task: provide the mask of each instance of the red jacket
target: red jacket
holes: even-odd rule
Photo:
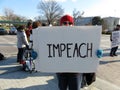
[[[29,26],[25,32],[27,36],[28,39],[30,36],[30,31],[32,30],[32,26]]]

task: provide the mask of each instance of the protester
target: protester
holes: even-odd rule
[[[27,24],[25,32],[27,36],[28,42],[30,38],[30,33],[32,29],[32,22],[30,20]]]
[[[42,26],[47,26],[46,23],[42,23]]]
[[[29,46],[28,42],[25,31],[24,30],[25,26],[24,25],[20,25],[17,29],[17,46],[18,50],[17,59],[17,63],[18,61],[21,65],[23,62],[23,56],[25,48],[29,48],[28,44]]]
[[[41,26],[41,22],[39,21],[34,21],[32,24],[32,30],[30,30],[29,43],[29,47],[32,48],[33,44],[33,36],[32,31],[40,26]]]
[[[41,26],[41,22],[39,21],[34,21],[32,25],[32,29],[39,28],[37,27]]]
[[[34,21],[32,24],[32,30],[31,29],[30,32],[30,42],[32,38],[32,31],[33,30],[39,27],[40,25],[41,27],[41,22],[39,21]]]
[[[82,79],[82,74],[78,73],[67,72],[65,73],[57,73],[58,83],[59,90],[80,90],[81,86],[81,80],[82,82],[81,77]],[[70,26],[74,25],[74,21],[72,17],[68,15],[63,16],[60,20],[60,25],[61,25],[64,26],[62,25],[66,26]]]
[[[112,47],[110,52],[110,56],[113,57],[113,56],[117,56],[116,51],[117,53],[118,46],[114,46],[116,47]],[[119,31],[120,29],[120,25],[116,25],[116,28],[112,31],[114,32],[115,31]],[[112,32],[110,37],[111,43],[114,42],[112,38]]]

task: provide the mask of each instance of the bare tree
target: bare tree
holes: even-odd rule
[[[4,11],[5,16],[7,20],[12,20],[13,14],[14,16],[14,11],[8,8],[5,8]]]
[[[41,18],[40,16],[39,16],[37,16],[33,18],[37,21],[42,19]]]
[[[27,21],[26,17],[25,17],[18,15],[14,14],[14,11],[12,9],[6,8],[4,10],[4,15],[5,13],[6,20],[13,21]]]
[[[40,12],[41,16],[45,16],[45,17],[47,20],[48,24],[52,24],[57,20],[63,15],[64,11],[58,3],[54,0],[41,0],[38,5],[38,8]]]
[[[81,18],[84,13],[84,11],[82,12],[78,11],[75,9],[74,8],[73,13],[74,20],[76,23],[77,18]]]
[[[77,11],[75,8],[73,11],[73,15],[74,19],[78,17],[80,15],[80,11]]]

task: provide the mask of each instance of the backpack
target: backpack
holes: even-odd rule
[[[1,52],[0,54],[0,60],[4,60],[5,58],[3,54]]]

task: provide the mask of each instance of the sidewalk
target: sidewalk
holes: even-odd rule
[[[21,66],[20,65],[16,63],[16,56],[13,56],[5,60],[0,61],[0,90],[58,90],[57,85],[57,81],[56,76],[55,74],[45,73],[38,72],[34,72],[30,74],[29,72],[25,72],[21,70]],[[98,70],[97,76],[97,80],[87,89],[81,89],[84,90],[120,90],[120,83],[119,84],[120,78],[120,59],[119,61],[120,56],[113,58],[107,56],[107,54],[104,54],[105,57],[100,61],[100,66]],[[117,62],[117,68],[114,68],[112,65],[116,63]],[[116,72],[113,72],[111,72],[111,68],[114,71]],[[109,63],[110,61],[115,63]],[[106,66],[108,67],[110,68],[106,68]],[[109,75],[111,76],[113,77],[109,77]],[[112,59],[114,58],[115,60]],[[114,81],[117,80],[119,81]],[[110,74],[109,72],[110,70]],[[117,72],[115,71],[119,71]],[[116,62],[115,61],[116,59]],[[104,69],[105,68],[107,69]]]
[[[16,63],[16,61],[15,57],[10,57],[12,58],[8,58],[7,60],[0,61],[0,90],[51,90],[52,87],[54,89],[52,90],[57,90],[56,87],[57,89],[56,82],[57,82],[55,78],[54,79],[54,74],[42,73],[38,72],[36,73],[34,72],[30,74],[29,72],[25,72],[21,70],[21,66],[20,65]]]

